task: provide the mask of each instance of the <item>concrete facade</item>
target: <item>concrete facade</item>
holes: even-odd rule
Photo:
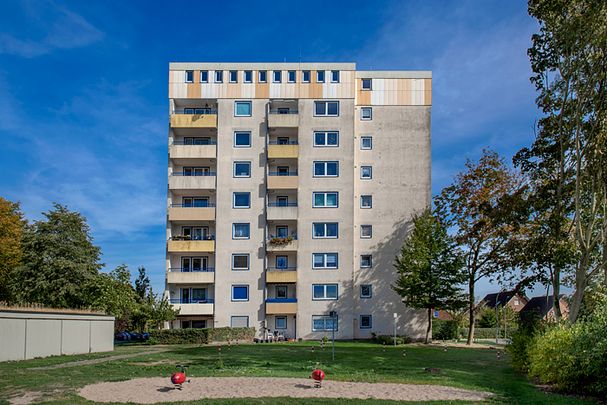
[[[0,311],[0,361],[29,359],[54,355],[77,354],[109,351],[113,351],[114,333],[114,317],[88,314],[26,312],[14,311]]]
[[[411,215],[430,206],[430,139],[431,73],[402,71],[357,71],[354,63],[269,63],[171,63],[169,71],[169,173],[167,208],[167,275],[166,292],[173,305],[184,308],[178,318],[166,327],[214,327],[246,325],[255,327],[261,337],[270,329],[290,338],[317,339],[331,333],[330,312],[337,315],[337,339],[369,338],[372,333],[391,334],[396,323],[398,333],[418,338],[424,335],[424,313],[406,308],[390,287],[395,279],[394,260],[406,236]],[[312,263],[321,254],[337,255],[337,268],[318,268]],[[330,193],[337,201],[322,207],[315,206],[314,193]],[[313,229],[328,229],[337,223],[337,237],[315,238]],[[317,176],[315,162],[319,171],[337,161],[337,176]],[[245,208],[236,207],[234,193],[249,193],[249,205]],[[337,108],[326,117],[316,113],[316,102],[332,102],[324,109]],[[317,133],[329,133],[337,142],[316,142]],[[250,116],[236,116],[241,107],[240,102],[250,103]],[[250,164],[250,173],[243,175],[235,164]],[[241,144],[240,133],[250,133],[250,144]],[[240,238],[241,224],[248,224],[248,237]],[[197,247],[214,239],[211,250]]]

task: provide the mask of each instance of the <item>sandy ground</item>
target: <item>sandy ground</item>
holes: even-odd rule
[[[145,404],[161,402],[197,400],[207,398],[239,398],[284,397],[308,398],[313,397],[330,398],[381,399],[407,401],[451,400],[481,401],[489,397],[490,393],[473,391],[437,385],[427,385],[325,381],[321,389],[313,388],[313,381],[309,379],[287,378],[210,377],[206,378],[192,378],[190,383],[185,383],[182,390],[174,389],[168,378],[142,378],[119,382],[105,382],[86,386],[79,391],[80,395],[86,399],[98,402],[129,402]]]

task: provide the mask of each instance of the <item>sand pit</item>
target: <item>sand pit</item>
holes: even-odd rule
[[[83,387],[79,392],[82,397],[97,402],[128,402],[146,404],[161,402],[195,400],[213,398],[256,398],[265,397],[328,398],[379,399],[407,401],[455,400],[481,401],[489,397],[490,393],[473,391],[445,386],[383,383],[369,383],[330,381],[325,381],[320,389],[313,388],[313,383],[311,379],[288,378],[209,377],[205,378],[192,378],[189,384],[185,383],[182,391],[174,389],[167,378],[142,378],[119,382],[107,382],[94,384]]]

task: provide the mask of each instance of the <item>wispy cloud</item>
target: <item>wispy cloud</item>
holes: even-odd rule
[[[32,58],[44,55],[58,49],[70,49],[83,47],[99,41],[104,37],[104,33],[95,27],[81,16],[64,7],[49,1],[38,1],[35,5],[27,7],[29,14],[43,15],[43,18],[26,18],[24,23],[29,27],[28,34],[38,33],[38,37],[21,38],[6,32],[0,33],[0,54],[9,54],[27,58]]]

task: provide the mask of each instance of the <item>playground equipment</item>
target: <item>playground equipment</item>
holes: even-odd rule
[[[190,382],[186,375],[186,371],[187,365],[176,365],[176,366],[180,371],[173,373],[171,377],[171,381],[174,385],[174,388],[181,390],[183,388],[183,384],[186,382]]]
[[[325,374],[323,370],[319,369],[312,370],[311,377],[314,381],[314,387],[317,388],[321,388],[322,384],[322,382],[325,378]]]

